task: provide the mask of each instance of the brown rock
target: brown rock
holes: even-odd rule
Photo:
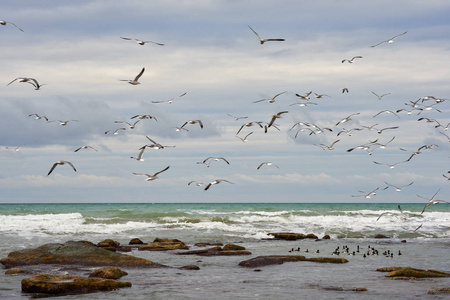
[[[325,237],[324,235],[322,239],[330,239],[330,236],[329,235],[325,235]]]
[[[186,244],[181,241],[176,239],[164,239],[156,238],[153,242],[138,248],[139,251],[165,251],[170,250],[185,249],[189,249],[189,247],[185,245]]]
[[[245,247],[237,245],[231,244],[226,244],[222,249],[223,251],[234,250],[245,250]]]
[[[223,246],[223,243],[217,242],[202,242],[194,244],[194,246],[198,247],[215,246]]]
[[[5,273],[5,274],[10,275],[22,274],[26,274],[31,273],[28,270],[20,268],[10,268],[12,269],[8,269]]]
[[[105,267],[107,268],[102,268],[94,270],[89,276],[90,278],[95,277],[109,279],[119,279],[124,276],[129,274],[128,273],[118,268],[114,267]]]
[[[179,252],[175,254],[182,255],[190,255],[209,256],[225,256],[246,255],[251,255],[251,252],[244,250],[223,250],[221,247],[217,246],[218,247],[214,247],[206,249],[195,250],[180,252]]]
[[[28,293],[40,293],[56,295],[65,294],[72,294],[87,293],[99,291],[109,291],[125,287],[131,287],[131,283],[127,282],[123,282],[111,279],[95,278],[86,278],[78,276],[45,274],[37,274],[31,277],[23,279],[21,283],[22,291]]]
[[[120,243],[111,239],[107,239],[103,241],[102,241],[97,244],[98,247],[111,248],[118,248],[120,245]]]
[[[317,236],[311,233],[309,235],[308,233],[305,237],[305,238],[312,239],[316,239],[317,241],[318,237]]]
[[[417,269],[408,267],[407,267],[396,270],[395,270],[385,275],[385,277],[404,277],[421,278],[425,278],[444,277],[450,277],[450,273],[440,271],[432,270]]]
[[[393,266],[395,267],[388,267],[380,268],[376,269],[376,271],[383,272],[390,272],[399,270],[404,268],[408,268],[406,267],[397,267]]]
[[[222,256],[233,256],[246,255],[250,255],[253,254],[249,251],[243,250],[233,250],[225,251],[227,250],[222,250],[215,253],[215,255]]]
[[[316,257],[312,258],[306,258],[305,261],[310,261],[322,263],[347,263],[348,261],[348,260],[344,258],[330,257]]]
[[[442,288],[428,291],[427,295],[428,294],[450,294],[450,287],[444,287],[446,288]]]
[[[304,239],[305,237],[305,235],[300,233],[268,233],[268,235],[274,236],[275,239],[287,240],[291,240]]]
[[[379,239],[386,239],[390,237],[381,234],[377,234],[374,238]]]
[[[247,260],[240,262],[239,265],[244,267],[253,268],[269,265],[280,264],[284,264],[282,263],[286,262],[305,261],[305,256],[295,255],[270,255],[268,256],[260,256]]]
[[[144,243],[143,241],[138,238],[134,238],[130,240],[129,245],[143,245]]]
[[[194,265],[186,265],[188,266],[184,266],[177,269],[186,270],[200,270],[200,268],[198,266]]]
[[[56,243],[44,245],[34,249],[27,249],[11,252],[7,257],[0,260],[0,261],[7,269],[18,266],[46,264],[62,264],[71,265],[94,266],[136,267],[161,267],[162,265],[157,264],[149,260],[128,255],[108,251],[98,247],[90,245],[80,242],[69,241],[63,244]]]

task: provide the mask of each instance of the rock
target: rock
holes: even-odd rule
[[[194,244],[194,246],[198,247],[215,246],[223,246],[223,243],[217,242],[212,242],[214,243],[208,242],[202,242]]]
[[[230,251],[225,250],[221,250],[216,253],[215,254],[215,255],[224,256],[231,256],[246,255],[250,255],[253,254],[249,251],[243,250],[228,250]]]
[[[325,235],[321,238],[324,239],[330,239],[330,236],[329,235]]]
[[[198,266],[194,265],[189,265],[181,267],[180,267],[177,269],[184,270],[200,270],[200,268]]]
[[[22,292],[31,293],[39,293],[55,295],[87,293],[101,291],[111,291],[120,288],[129,287],[133,286],[128,282],[123,282],[111,279],[95,278],[86,278],[78,276],[66,275],[40,274],[36,274],[29,278],[23,279],[21,283],[22,288]]]
[[[386,239],[390,237],[381,234],[377,234],[374,238],[379,239]]]
[[[89,278],[95,277],[109,279],[119,279],[124,276],[129,274],[128,273],[118,268],[114,267],[105,267],[107,268],[102,268],[94,270],[89,276]]]
[[[442,288],[428,291],[427,295],[428,294],[450,294],[450,287],[444,287],[446,288]]]
[[[5,273],[5,274],[10,275],[24,274],[28,274],[31,272],[25,269],[19,268],[10,268],[12,269],[8,269]]]
[[[274,236],[275,239],[287,240],[291,240],[304,239],[305,237],[305,235],[300,233],[268,233],[268,235]]]
[[[309,235],[308,233],[305,237],[305,238],[312,239],[316,239],[317,241],[318,237],[317,236],[311,233]]]
[[[107,239],[103,241],[102,241],[97,244],[98,247],[109,248],[118,248],[120,245],[120,243],[115,241],[111,239]]]
[[[91,266],[103,266],[126,267],[165,267],[149,260],[128,255],[108,251],[104,249],[81,242],[69,241],[63,244],[55,243],[44,245],[34,249],[27,249],[11,252],[7,257],[0,260],[0,261],[7,269],[18,266],[46,264],[57,264]]]
[[[232,244],[229,244],[225,245],[222,249],[223,251],[234,250],[245,250],[245,247],[237,245]]]
[[[367,291],[367,288],[363,287],[359,287],[361,288],[356,288],[349,290],[351,291],[355,291],[359,292],[363,291]]]
[[[181,241],[176,239],[164,239],[156,238],[153,242],[138,248],[139,251],[165,251],[170,250],[185,249],[189,249],[189,247],[185,245],[186,244]]]
[[[143,245],[144,243],[143,241],[138,238],[134,238],[130,240],[129,245]]]
[[[382,272],[390,272],[398,270],[405,268],[408,268],[406,267],[387,267],[383,268],[379,268],[375,270],[377,271]]]
[[[219,246],[206,249],[205,249],[186,251],[177,253],[175,254],[182,255],[190,255],[209,256],[224,256],[245,255],[251,255],[251,252],[244,250],[225,250],[223,249]]]
[[[305,261],[305,256],[295,255],[270,255],[268,256],[260,256],[247,260],[243,261],[239,263],[239,266],[251,268],[254,268],[269,265],[280,264],[284,264],[282,263],[286,262]]]
[[[347,263],[348,261],[348,260],[344,258],[330,257],[316,257],[312,258],[306,258],[305,261],[310,261],[322,263]]]
[[[409,277],[416,278],[424,278],[445,277],[450,277],[450,273],[440,271],[432,270],[417,269],[408,267],[407,267],[396,270],[395,270],[385,275],[385,277],[402,277],[411,278]]]

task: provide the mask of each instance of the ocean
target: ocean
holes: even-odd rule
[[[130,204],[115,203],[111,204],[0,204],[0,258],[6,257],[10,252],[26,248],[34,248],[47,243],[62,243],[72,240],[86,240],[97,243],[105,239],[112,239],[126,245],[133,238],[138,238],[145,242],[151,242],[156,238],[180,239],[193,249],[195,243],[208,242],[234,243],[243,246],[253,254],[248,256],[220,256],[204,257],[188,255],[176,255],[172,252],[134,251],[128,254],[146,258],[158,263],[174,267],[197,265],[201,270],[181,270],[176,268],[143,270],[122,268],[130,274],[120,279],[133,283],[132,287],[115,291],[81,295],[62,296],[58,299],[226,299],[230,298],[255,299],[384,299],[428,299],[449,299],[444,295],[426,295],[429,290],[450,286],[450,278],[429,279],[417,281],[389,280],[377,268],[395,266],[406,266],[450,272],[450,206],[446,204],[430,205],[422,215],[423,203],[401,204],[401,212],[396,204],[381,203],[309,204],[284,203],[180,204]],[[361,251],[352,255],[340,253],[339,257],[347,258],[349,262],[345,264],[322,264],[310,262],[292,262],[279,265],[262,267],[260,272],[238,266],[238,262],[261,255],[280,255],[299,254],[307,257],[332,256],[335,248],[347,246],[351,253],[359,247]],[[5,275],[3,270],[0,275],[0,298],[5,299],[30,298],[30,294],[21,293],[20,280],[31,275]],[[329,234],[330,240],[318,240],[308,239],[293,241],[272,240],[270,232],[313,233],[320,238]],[[379,256],[372,255],[363,256],[371,246],[379,251]],[[374,239],[377,234],[387,235],[390,239]],[[394,255],[387,257],[381,253],[389,250]],[[356,288],[367,288],[365,292],[350,291]]]

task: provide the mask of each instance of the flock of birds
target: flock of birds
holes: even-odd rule
[[[383,126],[378,123],[344,128],[357,118],[361,113],[355,112],[339,119],[334,126],[325,126],[304,121],[293,124],[289,130],[294,132],[293,138],[323,135],[337,135],[331,143],[312,144],[326,151],[333,151],[344,135],[349,136],[356,132],[364,131],[377,133],[379,137],[366,143],[349,148],[346,152],[365,151],[371,156],[375,150],[387,148],[395,139],[395,135],[384,141],[383,133],[388,132],[395,132],[400,126]],[[400,119],[400,114],[417,115],[431,111],[443,112],[439,109],[448,99],[431,96],[425,96],[416,100],[404,103],[406,107],[400,107],[396,110],[382,110],[373,115],[373,119],[381,115],[391,115]],[[280,127],[276,122],[288,114],[289,110],[283,110],[269,116],[267,121],[251,121],[243,123],[238,129],[235,136],[243,142],[248,142],[253,131],[240,135],[246,129],[255,127],[267,132],[274,129],[280,131]],[[375,165],[386,166],[391,169],[400,164],[407,163],[426,150],[431,150],[439,146],[435,144],[426,144],[412,151],[401,148],[399,150],[407,153],[404,160],[392,163],[373,161]],[[313,102],[312,97],[316,99],[332,98],[332,96],[311,91],[304,94],[294,93],[297,101],[289,105],[298,107],[317,106],[319,102]],[[125,124],[129,127],[122,127],[112,130],[106,130],[105,134],[117,135],[121,130],[134,129],[141,120],[150,119],[158,121],[155,116],[146,114],[132,116],[129,121],[115,121],[115,123]],[[411,186],[413,182],[399,187],[386,182],[386,188],[377,187],[369,191],[363,191],[351,197],[362,197],[367,199],[374,196],[380,191],[393,188],[398,192],[407,187]],[[450,128],[450,123],[444,125],[441,121],[425,117],[421,117],[416,121],[430,124],[450,141],[449,137],[445,132]],[[143,156],[146,149],[162,149],[176,146],[163,146],[146,135],[150,143],[142,146],[137,156],[131,156],[132,160],[143,161]],[[35,90],[40,90],[44,84],[40,84],[37,79],[29,77],[17,77],[8,83],[7,87],[15,82],[31,84]],[[230,180],[222,179],[217,179],[207,183],[191,181],[187,185],[204,186],[205,191],[222,182],[233,184]],[[179,127],[171,127],[177,131],[189,131],[189,126],[198,126],[203,129],[204,125],[201,119],[187,121]],[[58,122],[61,126],[65,126],[70,122],[78,122],[78,120],[51,120],[47,117],[36,113],[27,115],[39,120],[43,119],[47,122]],[[273,104],[289,92],[283,90],[272,97],[257,100],[252,103],[264,103]],[[132,173],[137,176],[145,176],[145,180],[150,181],[156,180],[160,174],[169,170],[170,165],[153,174],[141,173]],[[270,42],[285,42],[283,38],[271,38],[263,39],[252,27],[248,26],[251,31],[255,34],[261,45]],[[144,66],[133,79],[118,79],[133,85],[140,85],[139,81],[146,71]],[[219,161],[230,164],[225,157],[209,157],[198,163],[210,167],[211,163]],[[74,165],[70,161],[62,160],[54,163],[47,174],[48,177],[58,166],[66,165],[77,171]],[[138,45],[153,44],[159,46],[164,46],[164,44],[155,42],[126,37],[119,37],[127,41],[135,41]],[[440,203],[449,203],[443,199],[435,199],[437,192],[430,199],[417,195],[429,201],[422,211],[422,214],[429,205]],[[385,43],[390,44],[396,39],[406,34],[406,31],[400,34],[371,46],[377,47]],[[160,103],[172,104],[174,100],[183,97],[186,92],[176,97],[162,101],[151,101],[155,104]],[[344,59],[340,62],[352,64],[364,58],[358,55],[348,59]],[[378,93],[370,91],[378,100],[382,100],[392,93]],[[269,166],[280,168],[273,162],[261,162],[256,169]],[[78,147],[74,152],[87,149],[99,151],[90,145]],[[17,25],[11,22],[0,20],[0,25],[11,25],[23,32]],[[248,116],[236,116],[229,114],[227,115],[237,121],[248,119]],[[349,88],[343,87],[341,93],[349,93]],[[450,180],[448,173],[442,174],[446,179]],[[17,152],[19,147],[15,148]]]

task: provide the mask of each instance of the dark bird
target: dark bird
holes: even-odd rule
[[[67,164],[70,165],[75,172],[77,171],[73,164],[71,162],[67,161],[58,161],[54,163],[47,175],[48,177],[51,174],[56,167],[56,166],[61,165]]]

